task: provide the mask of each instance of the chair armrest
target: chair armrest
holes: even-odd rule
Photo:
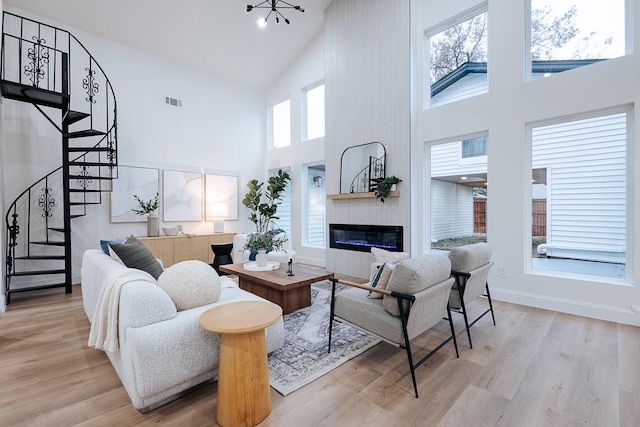
[[[362,289],[373,292],[379,293],[383,295],[395,297],[411,301],[415,301],[415,296],[398,292],[392,291],[385,289],[376,288],[366,284],[361,284],[349,281],[343,279],[333,278],[328,278],[334,285],[338,283],[348,286]]]

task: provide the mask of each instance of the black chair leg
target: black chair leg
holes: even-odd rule
[[[332,293],[330,306],[330,310],[329,333],[328,352],[329,354],[331,350],[332,330],[334,319],[334,310],[335,302],[334,304],[335,294],[335,289],[338,279],[334,278],[333,278],[328,279],[332,282]]]
[[[469,342],[470,347],[471,349],[473,348],[472,343],[472,341],[470,333],[470,326],[468,320],[466,308],[466,307],[463,300],[461,303],[462,312],[464,319],[467,334]]]
[[[459,359],[459,353],[458,349],[456,336],[451,313],[449,305],[447,305],[447,311],[448,319],[447,319],[449,323],[452,336],[454,344],[457,359],[458,357]]]
[[[489,304],[493,322],[494,326],[496,326],[496,324],[493,307],[491,298],[488,286],[488,282],[486,285],[486,295],[488,299]]]

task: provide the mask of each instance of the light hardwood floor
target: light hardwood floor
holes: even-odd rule
[[[495,302],[497,327],[486,316],[472,328],[475,349],[469,350],[461,315],[454,315],[461,356],[457,360],[450,344],[416,370],[420,399],[414,397],[404,351],[382,343],[285,398],[272,389],[272,413],[260,426],[578,426],[640,426],[640,328],[504,303]],[[105,353],[86,346],[90,326],[82,306],[80,286],[74,286],[74,294],[66,295],[57,290],[12,295],[12,303],[0,318],[0,426],[128,426],[157,424],[181,427],[215,425],[216,385],[212,383],[198,389],[184,397],[147,414],[139,414],[132,406]],[[415,352],[425,353],[447,331],[447,323],[443,323],[415,340]],[[483,301],[474,303],[479,309]]]

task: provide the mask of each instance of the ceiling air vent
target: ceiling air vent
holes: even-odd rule
[[[168,105],[176,107],[182,107],[182,101],[178,99],[169,97],[165,97],[165,103]]]

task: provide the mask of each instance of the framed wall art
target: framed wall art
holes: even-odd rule
[[[205,221],[213,221],[214,219],[233,220],[238,220],[238,176],[211,174],[205,174]]]
[[[163,170],[163,222],[186,221],[202,221],[203,179],[202,174],[198,172],[194,172],[167,170]]]
[[[113,187],[110,196],[111,218],[111,223],[146,222],[148,218],[144,215],[137,215],[131,210],[139,208],[138,202],[134,199],[134,195],[145,201],[153,198],[159,191],[159,170],[154,168],[127,166],[118,166],[118,179],[113,180]]]

